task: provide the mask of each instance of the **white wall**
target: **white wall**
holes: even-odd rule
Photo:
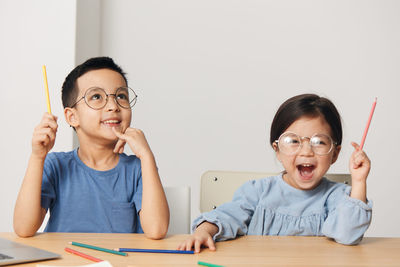
[[[12,231],[12,221],[14,205],[25,171],[31,150],[31,140],[34,127],[40,122],[43,113],[47,111],[43,77],[42,72],[42,65],[46,64],[52,111],[59,119],[59,128],[55,145],[52,151],[59,151],[70,150],[72,146],[72,131],[66,124],[64,119],[61,98],[61,86],[67,73],[75,66],[75,34],[76,2],[68,0],[60,1],[43,0],[39,1],[19,0],[0,0],[0,58],[2,62],[0,69],[1,102],[0,109],[2,127],[0,133],[1,148],[0,159],[1,164],[0,193],[0,204],[2,211],[0,223],[0,232]]]
[[[167,185],[190,185],[192,189],[192,217],[199,215],[199,180],[202,173],[210,169],[255,171],[281,171],[268,144],[270,123],[278,106],[289,97],[303,92],[313,92],[330,98],[337,106],[343,118],[344,130],[343,151],[338,161],[329,172],[348,172],[348,161],[351,151],[350,141],[360,141],[374,97],[378,96],[378,103],[365,147],[373,165],[368,181],[368,195],[374,202],[373,222],[366,235],[372,236],[400,236],[400,215],[396,212],[400,197],[397,191],[400,186],[400,174],[396,172],[400,144],[395,141],[399,136],[398,112],[400,56],[400,1],[254,1],[211,0],[197,1],[178,0],[170,1],[103,1],[101,54],[112,56],[127,71],[131,86],[139,92],[138,102],[134,110],[133,125],[144,130],[156,156],[163,182]]]
[[[213,0],[129,1],[115,0],[91,1],[93,9],[77,1],[23,1],[1,0],[0,5],[0,54],[4,63],[1,67],[2,106],[1,161],[3,173],[0,183],[0,202],[5,213],[0,222],[0,231],[11,231],[12,211],[29,155],[31,134],[46,108],[41,71],[41,64],[47,64],[50,91],[54,113],[60,115],[60,127],[55,150],[69,150],[72,145],[72,132],[61,116],[60,87],[67,73],[86,57],[99,54],[112,56],[128,74],[130,85],[137,90],[139,98],[134,110],[133,126],[143,129],[156,156],[163,182],[166,186],[187,185],[192,186],[192,218],[199,214],[199,178],[204,171],[211,169],[255,171],[281,171],[280,166],[268,144],[270,123],[278,106],[289,97],[304,92],[312,92],[329,97],[337,106],[343,118],[344,128],[343,150],[338,162],[331,168],[331,172],[348,172],[348,159],[351,153],[350,141],[360,141],[374,96],[378,96],[378,103],[365,147],[373,165],[368,182],[368,195],[374,202],[373,222],[366,235],[373,236],[400,236],[400,215],[395,211],[400,200],[400,175],[395,170],[400,144],[387,142],[398,138],[400,131],[397,115],[400,60],[400,1],[297,1]],[[100,38],[93,50],[86,44]],[[15,97],[25,97],[21,104],[15,105]],[[76,14],[76,5],[81,8],[86,12]],[[100,12],[100,22],[90,24],[97,19],[96,12]],[[75,30],[75,21],[79,22]]]

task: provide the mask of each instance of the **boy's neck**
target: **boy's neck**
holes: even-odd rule
[[[95,170],[104,171],[112,169],[118,164],[119,158],[119,154],[114,153],[112,148],[102,146],[94,145],[93,146],[93,142],[90,147],[81,144],[78,150],[78,155],[81,161],[87,166]]]

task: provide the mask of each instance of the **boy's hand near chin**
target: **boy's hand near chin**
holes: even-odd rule
[[[44,113],[41,122],[35,127],[32,138],[32,156],[44,159],[49,151],[51,150],[54,145],[57,131],[58,127],[57,121],[57,117],[48,113]]]
[[[112,129],[115,134],[118,138],[119,139],[116,144],[114,148],[114,153],[123,153],[125,144],[128,143],[132,151],[137,157],[141,159],[147,155],[151,154],[152,153],[144,134],[141,130],[134,128],[127,128],[124,133],[123,133],[119,131],[115,128],[113,127]]]

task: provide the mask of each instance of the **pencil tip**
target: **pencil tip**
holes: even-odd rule
[[[67,243],[71,245],[72,243],[73,242],[69,242]]]

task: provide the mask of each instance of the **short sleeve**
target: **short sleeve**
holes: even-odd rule
[[[136,210],[137,223],[135,231],[137,233],[143,233],[143,231],[141,225],[139,213],[141,209],[142,203],[142,193],[143,189],[142,184],[142,174],[140,161],[141,160],[137,159],[139,161],[137,170],[135,173],[135,190],[133,198],[133,202],[135,206]]]
[[[135,190],[133,198],[133,201],[135,205],[137,214],[139,214],[140,210],[141,210],[142,198],[142,189],[143,191],[142,184],[142,175],[140,161],[139,159],[139,166],[135,174]]]
[[[53,206],[56,198],[56,193],[55,184],[57,172],[56,171],[55,165],[56,161],[52,154],[48,154],[45,160],[42,178],[41,197],[41,207],[47,210]]]

